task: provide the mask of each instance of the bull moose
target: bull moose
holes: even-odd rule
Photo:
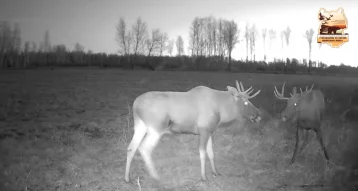
[[[239,118],[246,118],[254,122],[260,122],[261,119],[260,112],[249,100],[259,94],[261,90],[250,96],[253,90],[252,86],[245,91],[241,81],[240,84],[236,81],[237,88],[227,86],[227,91],[221,91],[202,86],[195,87],[186,92],[163,92],[153,91],[145,93],[136,98],[133,104],[134,134],[127,150],[127,160],[125,172],[125,183],[130,181],[129,175],[131,162],[136,151],[138,148],[152,178],[159,181],[159,176],[157,173],[152,160],[151,153],[158,143],[162,135],[169,133],[172,134],[190,134],[199,135],[199,150],[201,165],[201,180],[206,181],[205,167],[206,155],[208,155],[214,176],[220,175],[216,169],[214,159],[212,134],[220,124],[232,122]]]
[[[325,102],[323,93],[319,90],[313,90],[314,83],[310,89],[306,89],[304,93],[300,87],[300,93],[297,93],[297,88],[294,86],[290,97],[284,97],[284,90],[285,82],[282,87],[281,94],[277,89],[275,85],[274,95],[279,99],[287,100],[287,105],[280,114],[281,118],[283,122],[290,120],[293,125],[296,126],[296,141],[293,155],[291,160],[289,164],[293,164],[297,153],[298,146],[300,141],[299,136],[299,132],[303,137],[303,142],[300,151],[301,153],[307,144],[308,130],[312,130],[314,131],[324,153],[325,158],[329,163],[329,158],[325,147],[322,138],[322,133],[321,129],[322,117],[324,113],[325,107]]]

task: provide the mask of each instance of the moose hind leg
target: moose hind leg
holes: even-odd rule
[[[207,179],[205,169],[205,165],[207,152],[206,151],[208,140],[210,136],[210,133],[205,130],[201,130],[199,136],[199,150],[201,165],[201,177],[202,181],[206,181]]]
[[[316,136],[319,142],[324,153],[325,157],[328,163],[329,159],[329,158],[325,147],[323,143],[323,141],[321,129],[317,129],[316,131],[315,129]]]
[[[297,126],[296,131],[296,141],[293,155],[291,160],[289,164],[290,165],[294,163],[297,152],[298,147],[299,143],[299,129]]]
[[[146,134],[146,127],[144,123],[140,120],[136,121],[136,126],[134,134],[132,139],[127,149],[127,157],[125,173],[125,182],[129,182],[129,174],[131,163],[132,160],[135,153],[143,139],[143,138]]]
[[[149,131],[143,141],[139,148],[139,150],[143,158],[148,170],[150,174],[155,180],[159,180],[159,176],[155,168],[155,166],[153,162],[152,157],[151,155],[154,148],[155,148],[159,141],[161,137],[161,134],[152,130],[153,131]]]
[[[210,136],[208,140],[207,147],[207,154],[210,161],[214,177],[215,176],[219,176],[221,174],[219,173],[218,173],[216,168],[214,158],[213,145],[212,136]]]

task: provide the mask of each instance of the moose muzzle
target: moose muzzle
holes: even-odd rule
[[[261,121],[261,117],[259,113],[254,116],[250,116],[250,118],[249,118],[251,122],[255,122],[259,123]]]

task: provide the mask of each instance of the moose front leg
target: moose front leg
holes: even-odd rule
[[[299,141],[299,129],[300,128],[296,127],[296,141],[293,155],[291,160],[289,164],[290,165],[294,163],[297,152]]]
[[[214,177],[215,176],[220,176],[221,174],[217,172],[216,166],[215,165],[214,158],[213,145],[212,136],[210,136],[208,140],[207,147],[207,151],[208,157],[210,161]]]
[[[301,147],[298,153],[302,153],[302,152],[307,145],[308,143],[309,130],[302,129],[300,130],[301,132],[301,136],[303,140]]]

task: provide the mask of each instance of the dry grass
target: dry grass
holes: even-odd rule
[[[357,181],[358,156],[356,138],[358,131],[355,123],[338,119],[340,115],[348,106],[347,97],[351,96],[353,87],[357,86],[358,80],[354,78],[257,74],[211,73],[189,72],[163,72],[104,70],[57,69],[59,70],[37,70],[0,72],[0,148],[1,158],[0,190],[157,190],[352,190]],[[223,175],[215,178],[209,177],[209,182],[205,183],[200,182],[200,164],[197,146],[197,137],[193,135],[165,135],[153,154],[154,159],[161,176],[161,185],[155,184],[150,178],[138,152],[134,158],[131,176],[133,184],[125,184],[123,179],[126,157],[126,148],[133,134],[131,105],[136,96],[149,90],[170,91],[185,91],[200,84],[223,90],[229,85],[233,86],[236,79],[242,81],[245,86],[252,86],[263,91],[253,101],[265,114],[262,124],[237,123],[225,128],[218,129],[214,136],[214,143],[217,167]],[[292,156],[295,138],[294,128],[280,122],[272,116],[283,107],[284,103],[274,98],[273,85],[281,85],[285,79],[288,90],[294,85],[302,87],[315,83],[315,87],[321,89],[332,102],[327,106],[327,116],[322,127],[324,140],[334,165],[326,166],[318,143],[311,132],[309,144],[293,165],[287,166]],[[207,165],[208,176],[211,171]]]

